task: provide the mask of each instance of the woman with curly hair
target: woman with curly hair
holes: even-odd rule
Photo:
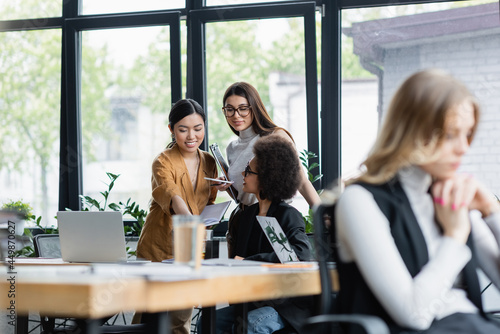
[[[296,150],[290,142],[277,135],[271,135],[260,138],[253,147],[254,158],[251,159],[243,172],[243,191],[255,195],[258,201],[244,210],[239,219],[237,228],[234,232],[234,247],[228,256],[235,259],[261,261],[279,263],[278,258],[255,216],[266,216],[276,218],[292,247],[300,260],[312,260],[311,246],[306,235],[302,215],[295,208],[284,202],[295,194],[301,181],[300,175],[302,172]],[[260,302],[249,305],[248,320],[248,333],[272,333],[285,327],[293,327],[296,331],[300,331],[300,325],[307,317],[311,316],[312,304],[312,297],[302,297]],[[234,305],[217,311],[217,333],[231,333],[233,326],[238,326],[235,320]]]
[[[248,207],[242,214],[234,232],[235,245],[228,257],[234,258],[271,262],[279,262],[278,258],[255,217],[260,216],[276,217],[291,245],[301,260],[307,260],[311,259],[310,246],[306,233],[302,216],[299,211],[283,201],[294,196],[300,183],[300,176],[302,172],[296,151],[291,143],[277,135],[269,135],[258,140],[255,144],[253,150],[255,156],[251,159],[243,172],[243,190],[256,196],[258,202]]]

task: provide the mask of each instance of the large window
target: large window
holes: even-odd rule
[[[209,6],[227,5],[240,4],[246,4],[265,3],[281,1],[287,1],[285,0],[206,0],[206,5]]]
[[[0,0],[0,20],[7,20],[26,19],[28,18],[33,19],[53,17],[61,16],[62,12],[62,0],[26,0],[20,1],[4,0]],[[44,20],[42,19],[31,21],[27,28],[29,28],[29,25],[39,28],[43,28],[44,24]]]
[[[131,198],[146,210],[151,194],[151,164],[155,156],[163,150],[170,140],[170,132],[168,128],[168,114],[171,104],[169,26],[119,29],[87,31],[82,33],[82,93],[83,181],[84,194],[99,199],[99,193],[105,189],[103,182],[109,182],[106,172],[120,175],[108,201],[118,202]]]
[[[121,174],[110,198],[116,202],[131,198],[146,209],[150,194],[151,160],[171,141],[166,120],[172,103],[183,97],[195,98],[206,108],[209,124],[207,142],[217,142],[223,150],[234,137],[220,111],[224,90],[234,81],[248,81],[258,89],[274,121],[292,133],[299,151],[307,149],[318,154],[325,180],[323,188],[340,174],[345,177],[354,175],[372,145],[393,92],[402,80],[412,72],[427,67],[442,67],[463,80],[479,98],[484,110],[478,137],[463,166],[464,171],[473,172],[500,193],[500,182],[496,170],[500,158],[495,139],[498,105],[496,90],[500,85],[498,5],[496,1],[469,1],[426,3],[392,6],[385,1],[356,1],[362,8],[352,8],[352,1],[181,0],[109,1],[84,0],[0,1],[0,103],[1,121],[0,201],[21,200],[31,203],[36,214],[44,216],[50,226],[57,209],[79,209],[79,195],[99,196],[108,180],[105,173]]]
[[[371,147],[392,95],[402,81],[413,72],[426,68],[439,68],[444,69],[463,81],[478,97],[483,109],[478,135],[462,166],[462,170],[473,173],[492,187],[496,194],[500,193],[500,179],[496,170],[500,156],[494,130],[500,126],[497,115],[500,103],[494,92],[500,85],[500,62],[495,55],[500,52],[498,3],[487,3],[465,2],[382,7],[344,10],[342,16],[343,33],[342,38],[342,116],[342,164],[344,177],[353,175]]]
[[[130,12],[171,9],[184,8],[186,0],[147,0],[135,1],[113,0],[108,0],[104,1],[100,0],[83,0],[83,5],[82,14],[103,14],[107,13]]]
[[[258,91],[268,111],[276,124],[288,130],[292,133],[298,149],[302,150],[307,148],[307,133],[304,129],[307,123],[305,81],[304,27],[303,18],[291,18],[287,19],[266,19],[209,23],[206,28],[207,48],[206,56],[207,70],[207,89],[209,120],[209,141],[218,143],[223,149],[236,137],[229,127],[221,111],[223,95],[228,86],[237,81],[244,81],[253,85]],[[303,198],[297,198],[295,204],[304,211],[307,204],[302,203]],[[290,54],[285,59],[282,54]],[[273,34],[268,33],[273,30]]]
[[[43,217],[44,221],[54,224],[53,218],[57,210],[58,200],[60,120],[61,62],[61,30],[56,29],[0,33],[0,187],[0,206],[8,203],[20,201],[31,204],[34,214]]]

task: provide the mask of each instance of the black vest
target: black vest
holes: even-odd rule
[[[407,197],[396,178],[387,183],[380,185],[374,185],[363,183],[358,184],[373,194],[376,202],[380,209],[387,218],[390,224],[391,233],[402,258],[411,276],[415,277],[429,260],[427,247],[424,238]],[[397,325],[386,312],[368,287],[355,263],[343,263],[337,258],[337,265],[339,273],[340,290],[338,298],[339,313],[355,313],[375,315],[383,319],[391,329],[391,333],[399,333],[403,331],[407,333],[412,331]],[[476,263],[473,250],[472,258],[465,267],[462,273],[468,298],[482,311],[481,295],[476,270]],[[472,251],[472,237],[469,237],[468,244]],[[383,262],[384,258],[379,260]]]

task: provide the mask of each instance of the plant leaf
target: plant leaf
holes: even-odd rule
[[[111,203],[107,206],[111,209],[115,211],[120,211],[121,209],[121,208],[118,204],[114,203]]]

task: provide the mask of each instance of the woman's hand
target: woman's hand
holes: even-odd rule
[[[219,184],[214,184],[213,187],[214,187],[219,191],[227,191],[227,190],[231,185],[231,183],[221,183]],[[217,179],[224,181],[226,181],[224,177],[218,177]]]
[[[500,211],[500,205],[497,198],[481,183],[477,181],[471,177],[470,179],[475,182],[476,188],[475,194],[469,204],[469,210],[479,210],[484,218],[496,212]]]
[[[435,182],[432,187],[432,192],[434,199],[437,217],[444,231],[453,234],[462,228],[462,233],[468,229],[461,225],[462,212],[468,215],[468,211],[473,210],[479,210],[484,217],[488,216],[493,213],[500,211],[500,205],[495,197],[486,187],[470,175],[457,174],[455,177],[445,180]],[[450,219],[458,219],[457,223],[448,223]]]
[[[470,210],[478,210],[482,213],[483,217],[489,216],[492,213],[500,211],[500,204],[496,198],[485,186],[470,175],[456,175],[454,178],[446,180],[440,181],[434,183],[432,192],[435,200],[439,202],[448,203],[449,201],[452,207],[458,208],[465,205]]]
[[[465,244],[470,233],[469,209],[467,204],[471,199],[471,192],[474,188],[466,178],[457,175],[456,177],[450,179],[437,181],[432,186],[431,190],[433,195],[436,219],[442,228],[445,236],[451,237],[460,242]]]

